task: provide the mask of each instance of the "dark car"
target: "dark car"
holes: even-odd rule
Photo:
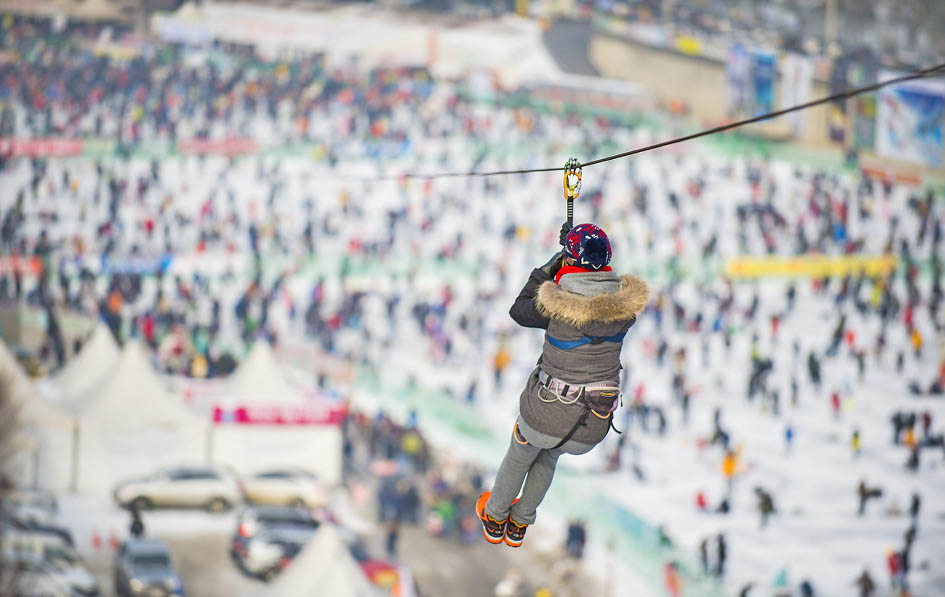
[[[253,576],[267,580],[271,579],[287,565],[301,550],[321,524],[305,508],[274,506],[252,506],[246,508],[240,515],[237,522],[237,528],[231,544],[231,555],[242,571]]]
[[[116,555],[115,566],[115,592],[120,597],[179,597],[184,595],[182,584],[166,546],[161,540],[149,539],[130,539],[121,545]]]

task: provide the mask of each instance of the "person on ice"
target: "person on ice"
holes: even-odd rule
[[[522,544],[527,526],[535,522],[537,510],[551,484],[558,458],[564,453],[585,454],[604,439],[612,424],[612,415],[618,406],[621,362],[620,357],[623,338],[647,303],[648,289],[643,281],[631,275],[617,276],[608,265],[612,255],[611,243],[603,230],[592,224],[581,224],[569,230],[565,223],[561,233],[564,249],[539,268],[534,269],[510,310],[511,318],[522,327],[546,329],[542,354],[519,399],[520,413],[513,427],[509,448],[499,468],[492,489],[481,494],[475,507],[487,542],[518,547]]]

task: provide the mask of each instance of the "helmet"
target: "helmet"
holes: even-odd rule
[[[569,232],[565,240],[565,255],[575,260],[578,266],[594,270],[598,270],[608,265],[612,256],[611,244],[605,232],[595,224],[585,223],[574,227]]]

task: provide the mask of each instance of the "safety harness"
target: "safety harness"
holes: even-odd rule
[[[623,433],[614,426],[612,413],[617,407],[616,401],[620,398],[619,389],[610,385],[598,384],[593,384],[586,386],[572,386],[549,375],[543,370],[539,368],[538,373],[540,387],[538,393],[538,399],[545,403],[558,402],[567,405],[578,404],[583,407],[582,413],[569,431],[552,449],[560,448],[571,439],[580,427],[586,424],[588,416],[592,414],[598,418],[608,420],[609,427],[617,433]],[[605,398],[613,406],[602,414],[594,407],[600,398]],[[542,396],[542,391],[548,392],[551,396],[547,398]]]

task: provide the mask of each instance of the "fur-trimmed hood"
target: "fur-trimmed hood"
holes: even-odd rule
[[[535,301],[539,314],[578,327],[594,322],[608,323],[633,319],[646,307],[648,299],[648,287],[644,281],[632,275],[622,275],[620,279],[620,287],[617,291],[589,297],[564,290],[549,280],[540,286]]]

